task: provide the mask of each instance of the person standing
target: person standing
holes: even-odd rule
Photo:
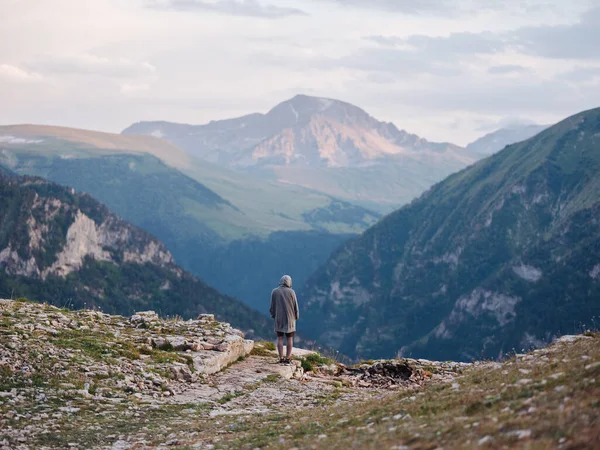
[[[292,286],[292,278],[288,275],[284,275],[279,282],[279,287],[273,290],[271,295],[270,312],[271,316],[274,320],[277,337],[277,348],[279,356],[279,362],[283,364],[289,364],[293,347],[293,340],[296,329],[296,322],[299,318],[299,312],[297,298]],[[287,339],[286,346],[286,354],[285,359],[283,353],[283,343],[284,335]]]

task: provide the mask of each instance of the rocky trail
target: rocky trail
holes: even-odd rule
[[[597,335],[564,338],[552,347],[516,357],[502,364],[490,362],[473,364],[406,359],[367,362],[349,368],[310,350],[295,349],[293,365],[279,365],[273,343],[247,341],[241,332],[204,314],[195,320],[161,319],[152,312],[139,313],[130,318],[107,315],[97,311],[72,311],[24,301],[0,300],[0,449],[67,448],[72,449],[217,448],[437,448],[436,440],[458,424],[465,439],[479,429],[490,434],[468,441],[475,446],[501,442],[498,432],[510,443],[526,446],[537,443],[534,427],[491,432],[484,426],[490,414],[496,414],[496,425],[518,415],[528,420],[546,409],[536,404],[535,396],[550,388],[553,395],[561,396],[561,401],[552,400],[554,409],[568,411],[576,404],[581,408],[574,423],[589,434],[578,433],[579,438],[598,439],[600,427],[597,416],[599,406],[600,354]],[[575,366],[571,357],[578,363],[577,376],[567,377],[561,365]],[[572,433],[577,429],[572,421],[563,418],[562,424]],[[567,431],[552,442],[570,442]],[[486,416],[473,426],[470,416]],[[450,440],[443,448],[460,448]],[[503,395],[508,395],[505,406],[499,410]],[[572,352],[572,356],[563,358],[562,351]],[[562,381],[576,379],[576,386]],[[515,396],[511,389],[526,391]]]

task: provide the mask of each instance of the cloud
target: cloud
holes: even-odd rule
[[[568,82],[577,83],[584,83],[591,82],[597,79],[600,79],[600,69],[599,65],[594,67],[575,67],[574,69],[561,73],[557,75],[556,79]]]
[[[505,44],[503,40],[491,32],[477,33],[461,32],[463,33],[454,33],[446,37],[432,37],[421,35],[414,35],[407,38],[405,42],[419,51],[440,57],[446,57],[451,58],[455,55],[464,54],[470,55],[495,53],[504,50]]]
[[[460,7],[458,2],[450,0],[422,0],[418,1],[410,0],[325,0],[327,1],[334,2],[342,6],[351,6],[385,10],[386,11],[399,12],[411,14],[416,14],[424,12],[434,12],[445,15],[451,13]]]
[[[412,105],[422,110],[476,112],[482,114],[509,116],[518,112],[519,115],[535,117],[544,115],[550,110],[565,116],[600,104],[600,89],[589,89],[581,90],[579,86],[570,86],[558,80],[542,80],[530,77],[515,81],[508,77],[499,77],[492,85],[487,77],[454,77],[444,79],[443,83],[431,83],[420,87],[382,94],[381,101]]]
[[[305,16],[309,14],[299,9],[286,7],[281,7],[269,4],[262,4],[255,0],[219,0],[215,1],[201,0],[152,0],[147,3],[147,7],[154,9],[181,11],[207,11],[235,16],[254,17],[273,19],[281,18],[291,16]]]
[[[583,13],[578,23],[570,25],[528,27],[517,31],[514,38],[514,44],[524,53],[547,58],[570,59],[600,59],[600,6]]]
[[[149,91],[151,86],[147,83],[141,83],[137,84],[133,83],[125,83],[120,86],[120,91],[123,95],[128,96],[132,96]]]
[[[371,48],[367,49],[362,49],[349,56],[330,61],[330,65],[362,70],[368,72],[376,72],[392,74],[397,78],[410,74],[424,73],[442,76],[446,76],[457,75],[461,73],[462,69],[454,63],[450,64],[445,58],[430,58],[422,54],[422,53],[393,48]]]
[[[506,51],[514,51],[522,54],[551,59],[600,59],[600,7],[585,12],[577,23],[568,25],[525,27],[509,32],[488,32],[476,33],[466,32],[452,33],[447,36],[435,37],[424,35],[414,35],[404,38],[392,36],[367,36],[365,39],[384,47],[394,47],[433,58],[451,59],[460,56],[474,57],[476,55],[494,54]],[[508,66],[504,66],[505,72],[502,67],[489,73],[500,73],[515,72]]]
[[[529,126],[540,126],[536,122],[530,119],[521,117],[505,117],[499,120],[481,120],[479,125],[476,126],[475,130],[477,131],[486,132],[495,131],[499,129],[508,128],[521,128]]]
[[[345,7],[349,6],[353,7],[397,13],[415,15],[425,15],[445,17],[451,17],[491,11],[495,12],[506,11],[513,13],[519,11],[531,13],[546,9],[560,8],[561,0],[550,1],[546,0],[417,0],[320,0],[321,2],[334,3]]]
[[[90,54],[76,54],[78,55],[58,56],[49,58],[45,58],[29,64],[31,67],[41,72],[63,74],[67,73],[80,74],[90,74],[121,78],[135,77],[152,75],[156,70],[154,66],[147,62],[139,62],[124,58],[111,58],[101,57]]]
[[[413,35],[405,38],[376,35],[366,36],[364,40],[376,44],[375,47],[362,48],[345,57],[332,60],[330,64],[382,74],[386,73],[400,79],[409,74],[426,74],[438,76],[455,76],[464,72],[463,63],[473,60],[479,54],[489,54],[502,51],[504,47],[504,42],[498,40],[494,34],[488,32],[479,34],[466,32],[452,34],[447,37],[431,37],[423,35]],[[375,82],[380,78],[384,84],[390,82],[389,77],[379,77],[370,78]]]
[[[516,65],[508,64],[509,65],[504,65],[492,66],[488,68],[488,73],[493,74],[497,74],[501,75],[505,74],[524,73],[530,70],[520,65]]]
[[[7,64],[0,64],[0,80],[8,82],[23,83],[38,82],[42,80],[43,78],[39,73],[31,72],[16,66]]]

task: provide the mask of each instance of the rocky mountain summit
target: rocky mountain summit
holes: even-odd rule
[[[338,100],[298,95],[277,105],[265,114],[256,113],[233,119],[214,121],[204,125],[191,125],[166,122],[139,122],[122,131],[126,135],[147,135],[160,137],[205,160],[247,174],[313,190],[378,211],[387,212],[411,200],[434,183],[478,160],[482,155],[449,143],[435,143],[396,127],[393,123],[379,121],[357,106]]]
[[[257,165],[328,167],[352,167],[390,156],[428,153],[451,154],[454,159],[473,162],[463,148],[447,143],[433,143],[398,128],[393,124],[378,121],[360,108],[345,102],[331,99],[298,95],[279,104],[265,114],[256,113],[233,119],[213,121],[205,125],[188,125],[165,122],[139,122],[123,131],[126,135],[150,135],[165,139],[192,153],[212,162],[232,167],[245,167]]]
[[[407,359],[368,361],[348,367],[308,350],[296,350],[293,365],[278,365],[272,343],[247,341],[242,333],[208,315],[185,321],[180,318],[161,319],[152,312],[137,313],[130,317],[112,316],[93,310],[72,311],[26,301],[0,300],[0,446],[3,450],[43,448],[95,449],[206,448],[413,448],[483,446],[546,447],[569,448],[597,442],[599,425],[595,410],[600,389],[600,336],[596,333],[561,338],[551,347],[515,356],[503,363],[462,363]]]

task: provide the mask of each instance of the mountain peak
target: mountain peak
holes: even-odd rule
[[[266,114],[267,118],[272,121],[281,122],[283,126],[294,126],[298,124],[309,122],[312,118],[319,115],[324,115],[339,120],[344,120],[352,118],[366,120],[374,120],[363,110],[353,105],[339,100],[321,97],[316,97],[300,94],[277,105]]]
[[[206,125],[194,126],[176,125],[158,130],[161,136],[203,159],[237,169],[252,167],[300,167],[309,168],[342,167],[346,168],[370,166],[377,163],[390,164],[390,157],[408,158],[406,165],[413,167],[425,161],[435,161],[459,169],[473,162],[475,158],[453,145],[433,143],[399,129],[393,124],[379,121],[360,108],[349,103],[335,99],[299,94],[278,104],[265,114],[250,114],[242,117],[212,122]],[[124,131],[125,134],[156,134],[156,126],[137,124]]]

